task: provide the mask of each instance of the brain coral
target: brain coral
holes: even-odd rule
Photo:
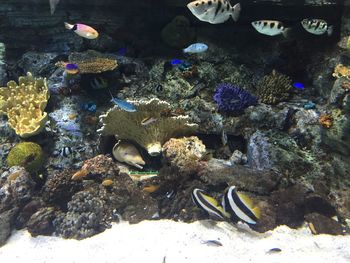
[[[274,70],[273,70],[271,74],[266,76],[262,79],[258,85],[257,90],[258,96],[263,103],[270,104],[276,104],[282,101],[286,100],[290,97],[290,93],[292,89],[292,82],[289,77]]]
[[[240,88],[235,87],[230,84],[223,83],[218,86],[215,93],[214,97],[213,97],[217,104],[218,104],[219,110],[227,112],[239,113],[243,112],[246,107],[252,106],[257,104],[257,99],[248,92]]]
[[[50,97],[46,79],[41,78],[35,79],[29,71],[26,76],[19,77],[19,85],[14,81],[7,82],[7,87],[0,88],[0,115],[5,114],[7,115],[10,127],[14,129],[17,135],[23,138],[26,138],[40,133],[43,129],[47,120],[47,114],[44,110]]]

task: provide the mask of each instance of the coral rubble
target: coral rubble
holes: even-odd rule
[[[47,120],[47,114],[44,110],[50,97],[46,79],[40,78],[35,78],[28,71],[27,76],[20,76],[18,85],[14,80],[7,83],[7,87],[0,89],[0,114],[6,114],[8,118],[10,127],[14,129],[17,135],[23,138],[26,138],[40,133],[43,129]]]
[[[100,116],[104,126],[98,131],[105,135],[115,135],[119,139],[134,141],[147,150],[149,154],[153,156],[160,154],[162,145],[171,138],[185,135],[193,133],[196,129],[197,125],[188,122],[189,118],[188,116],[168,116],[164,114],[170,109],[170,104],[164,101],[157,99],[151,99],[151,100],[129,101],[137,107],[137,112],[128,112],[124,111],[118,107],[113,107],[104,115]],[[157,119],[155,122],[148,125],[142,125],[143,119],[151,117]]]

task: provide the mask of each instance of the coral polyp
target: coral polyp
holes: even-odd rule
[[[217,104],[220,111],[235,113],[242,113],[247,107],[257,105],[257,98],[245,90],[227,83],[221,83],[217,88],[214,97],[213,97]]]

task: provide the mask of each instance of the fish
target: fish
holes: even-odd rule
[[[108,82],[105,78],[101,77],[94,77],[90,83],[91,87],[95,90],[106,89],[108,86]]]
[[[89,173],[89,171],[85,169],[82,168],[82,169],[73,174],[74,175],[70,178],[73,180],[78,180],[82,179],[88,175]]]
[[[216,240],[204,240],[206,241],[201,241],[201,244],[205,244],[209,246],[214,246],[216,247],[223,246],[223,245],[220,241]]]
[[[332,35],[333,31],[333,26],[328,25],[328,24],[325,20],[321,19],[303,19],[301,22],[302,27],[308,32],[315,35],[322,35],[326,33],[327,33],[328,36]]]
[[[262,34],[272,36],[274,36],[282,34],[285,36],[289,29],[288,29],[284,27],[282,22],[275,20],[257,20],[259,21],[254,21],[250,24],[255,28],[255,30]]]
[[[104,179],[101,184],[106,187],[114,185],[113,184],[113,180],[111,179]]]
[[[222,219],[229,218],[230,216],[224,209],[224,208],[220,206],[219,202],[217,202],[217,200],[212,197],[208,195],[202,190],[197,188],[193,190],[192,195],[192,199],[193,201],[197,206],[205,211],[211,215],[212,215],[217,218]]]
[[[78,23],[76,24],[70,24],[66,22],[64,22],[65,27],[66,29],[74,31],[76,34],[84,38],[91,39],[96,39],[99,35],[99,33],[93,28],[87,25]]]
[[[296,83],[293,83],[293,87],[297,89],[305,89],[305,87],[302,83],[298,82],[294,82]]]
[[[77,64],[73,63],[66,63],[65,66],[65,72],[68,74],[74,75],[78,73],[79,73],[79,68]]]
[[[143,126],[146,126],[153,123],[157,121],[157,119],[152,117],[148,117],[144,118],[141,122],[142,127]]]
[[[72,148],[68,146],[64,146],[63,148],[59,150],[59,155],[63,157],[67,157],[73,153],[73,152]]]
[[[228,142],[228,137],[224,129],[223,129],[221,133],[221,142],[223,146],[226,146]]]
[[[56,7],[58,4],[60,0],[49,0],[50,8],[51,15],[53,15],[56,9]]]
[[[237,192],[235,186],[231,186],[223,196],[222,199],[222,206],[226,213],[230,213],[232,217],[237,217],[241,220],[249,224],[256,224],[260,216],[260,210],[258,207],[254,206],[252,201],[249,197],[242,193]]]
[[[234,4],[233,8],[228,0],[199,0],[190,2],[187,6],[191,13],[199,19],[199,20],[213,24],[217,24],[226,22],[231,16],[235,23],[238,19],[241,11],[241,7],[240,3]]]
[[[208,46],[206,44],[202,43],[193,43],[195,44],[191,44],[191,45],[184,49],[183,50],[184,53],[200,53],[205,52],[208,48]]]
[[[111,102],[112,102],[117,106],[123,110],[129,112],[135,112],[137,111],[136,107],[132,104],[123,100],[116,98],[115,99],[110,91],[109,91],[111,96],[112,96]]]
[[[171,65],[175,65],[173,66],[177,65],[180,65],[184,62],[181,60],[177,59],[173,59],[170,61]]]
[[[265,253],[269,254],[278,253],[282,251],[280,248],[273,248],[269,250]]]

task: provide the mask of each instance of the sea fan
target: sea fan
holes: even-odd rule
[[[218,86],[214,95],[214,99],[218,105],[220,111],[230,112],[235,113],[242,113],[244,110],[246,108],[257,104],[257,98],[252,95],[248,92],[240,88],[232,86],[231,84],[223,83]]]

